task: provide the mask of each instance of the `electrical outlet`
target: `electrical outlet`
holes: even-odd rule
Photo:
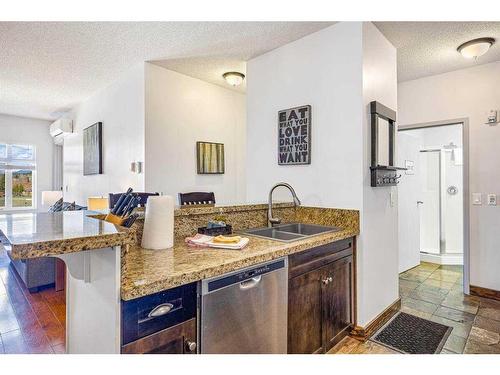
[[[472,193],[472,201],[473,205],[482,205],[482,197],[481,193]]]
[[[488,205],[496,206],[497,202],[497,199],[496,194],[488,194]]]

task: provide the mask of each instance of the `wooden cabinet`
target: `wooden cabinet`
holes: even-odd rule
[[[288,353],[324,353],[329,350],[348,333],[353,323],[353,255],[354,239],[349,239],[318,247],[289,257],[288,348]]]
[[[325,267],[322,281],[323,323],[323,340],[325,352],[332,348],[337,342],[347,334],[353,322],[352,315],[352,256],[348,256],[332,263]]]
[[[196,319],[192,319],[174,326],[152,334],[125,345],[122,348],[122,354],[191,354],[196,353]]]

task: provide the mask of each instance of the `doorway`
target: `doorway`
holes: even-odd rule
[[[398,190],[399,196],[399,271],[404,272],[423,263],[463,270],[463,291],[468,294],[469,290],[468,193],[468,124],[466,119],[404,126],[398,128],[398,163],[407,168]]]

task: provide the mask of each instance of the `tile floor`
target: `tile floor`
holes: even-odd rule
[[[500,301],[464,295],[462,283],[462,266],[443,266],[422,262],[420,266],[400,274],[400,282],[399,286],[402,303],[401,311],[453,327],[453,329],[441,353],[449,354],[466,353],[500,353]],[[329,352],[342,354],[397,353],[372,341],[361,342],[350,337],[347,337]]]
[[[55,292],[55,288],[46,288],[37,293],[30,293],[13,268],[2,246],[0,244],[0,354],[39,353],[65,353],[65,292]]]

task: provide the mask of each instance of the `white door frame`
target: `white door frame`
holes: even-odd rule
[[[470,294],[470,219],[470,215],[469,170],[469,118],[461,118],[456,119],[430,122],[416,124],[402,125],[398,125],[398,131],[444,126],[458,124],[462,126],[463,159],[463,212],[464,216],[463,225],[463,242],[464,246],[463,253],[464,258],[463,273],[463,290],[465,294]]]

